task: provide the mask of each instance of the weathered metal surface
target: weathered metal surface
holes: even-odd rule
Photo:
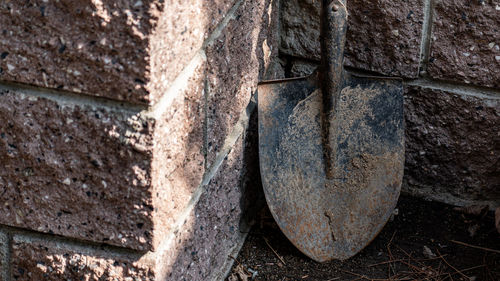
[[[259,85],[258,98],[260,163],[265,195],[272,214],[283,232],[298,249],[311,258],[320,262],[332,259],[346,259],[354,255],[367,245],[378,234],[390,216],[398,199],[403,173],[404,154],[403,135],[403,99],[400,81],[366,79],[348,77],[339,96],[337,113],[331,123],[329,143],[336,152],[332,164],[333,179],[327,179],[324,167],[321,116],[322,101],[320,91],[316,86],[315,77],[276,84]]]
[[[387,221],[398,199],[403,173],[404,154],[403,135],[403,100],[401,80],[354,77],[343,71],[343,59],[347,17],[346,0],[322,0],[322,70],[307,78],[259,84],[258,96],[260,165],[265,194],[270,210],[281,229],[297,248],[310,257],[320,262],[332,259],[345,259],[354,255],[367,245],[378,233]]]

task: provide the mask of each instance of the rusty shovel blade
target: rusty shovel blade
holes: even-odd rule
[[[389,218],[398,199],[403,173],[404,152],[403,135],[403,92],[400,80],[369,77],[356,77],[343,70],[343,58],[348,14],[345,0],[322,0],[321,28],[322,64],[319,71],[307,78],[279,82],[261,83],[258,89],[259,145],[260,166],[266,200],[272,213],[280,228],[295,246],[309,257],[320,262],[332,259],[347,259],[360,251],[377,235]]]
[[[395,207],[399,195],[403,172],[404,155],[403,102],[402,86],[399,80],[365,78],[352,76],[345,72],[338,98],[336,114],[330,118],[328,141],[332,151],[330,176],[326,175],[324,151],[324,136],[322,132],[322,101],[318,78],[315,74],[307,78],[258,85],[259,144],[260,166],[266,200],[272,213],[281,230],[297,248],[312,259],[321,262],[333,259],[347,259],[360,251],[376,236],[386,223]]]

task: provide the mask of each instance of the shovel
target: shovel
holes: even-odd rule
[[[261,82],[258,87],[259,145],[260,166],[265,196],[271,212],[280,228],[290,241],[304,254],[319,262],[335,259],[343,260],[353,256],[370,243],[383,227],[393,212],[399,196],[403,173],[404,156],[403,105],[402,83],[398,79],[367,77],[346,73],[343,68],[343,58],[347,20],[346,0],[322,0],[321,37],[322,61],[320,70],[309,77]]]

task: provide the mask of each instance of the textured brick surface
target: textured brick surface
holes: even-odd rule
[[[161,114],[154,131],[155,146],[153,152],[152,174],[153,198],[153,204],[157,210],[154,220],[155,226],[157,230],[155,239],[158,244],[165,238],[161,234],[171,232],[172,225],[178,218],[178,216],[185,208],[192,196],[193,191],[200,185],[202,177],[205,171],[203,135],[204,131],[204,86],[206,61],[200,60],[185,87],[181,90],[166,111]]]
[[[295,59],[290,62],[291,66],[289,76],[292,77],[303,77],[307,76],[311,74],[317,69],[318,65],[319,64],[298,59]]]
[[[252,114],[250,130],[242,134],[214,177],[209,183],[189,217],[175,234],[172,244],[162,252],[151,252],[144,255],[138,254],[128,254],[121,250],[70,243],[47,239],[47,237],[27,237],[15,234],[12,250],[12,280],[116,280],[120,281],[143,280],[222,280],[224,272],[220,270],[226,267],[231,260],[228,255],[236,255],[236,251],[243,241],[244,232],[248,231],[248,224],[263,198],[259,179],[258,166],[256,114]]]
[[[485,86],[500,88],[500,3],[496,1],[475,1],[450,0],[446,1],[437,1],[432,34],[431,49],[428,71],[433,78],[457,81]]]
[[[500,100],[484,98],[467,97],[443,91],[424,89],[417,87],[408,87],[405,102],[406,140],[406,152],[405,175],[407,181],[411,184],[432,186],[441,193],[454,195],[459,198],[470,200],[500,200]]]
[[[244,232],[248,231],[248,222],[250,218],[246,216],[254,213],[259,201],[255,196],[262,193],[258,176],[257,162],[256,153],[257,136],[255,131],[248,133],[246,139],[239,139],[235,146],[215,176],[206,187],[206,191],[201,197],[190,217],[182,227],[182,231],[177,234],[175,250],[169,257],[163,259],[166,263],[165,274],[168,280],[222,280],[220,269],[230,260],[229,254],[236,255],[235,251],[244,238]]]
[[[149,249],[161,241],[163,233],[171,230],[170,225],[189,201],[192,192],[199,184],[204,171],[203,136],[203,115],[202,111],[204,62],[200,62],[184,89],[180,90],[169,109],[157,116],[146,115],[138,112],[110,111],[83,105],[64,105],[47,99],[6,91],[0,92],[0,152],[3,168],[0,172],[1,201],[0,222],[4,224],[72,237],[140,249]]]
[[[275,26],[277,18],[277,8],[272,6],[278,1],[262,0],[244,1],[226,27],[212,45],[207,46],[208,70],[207,78],[208,84],[208,103],[207,107],[208,119],[208,145],[207,149],[209,166],[213,161],[216,154],[222,148],[224,140],[238,119],[239,115],[249,102],[252,93],[256,90],[258,79],[263,77],[272,59],[277,53],[276,41],[278,36],[270,26]]]
[[[146,281],[155,280],[154,269],[148,264],[141,261],[139,256],[135,256],[123,254],[119,255],[110,253],[109,251],[97,249],[93,247],[83,247],[71,245],[50,241],[46,239],[27,239],[16,236],[13,240],[11,262],[12,260],[11,276],[11,280],[25,281],[38,280],[50,281],[71,280],[104,280],[129,281],[142,280]]]
[[[5,281],[9,279],[7,279],[8,267],[9,263],[8,256],[9,243],[7,235],[4,232],[0,231],[0,281]]]
[[[394,76],[416,77],[418,73],[421,34],[423,18],[423,0],[394,1],[386,0],[373,1],[353,0],[347,2],[349,14],[345,61],[346,65]],[[308,0],[292,0],[282,2],[281,51],[286,54],[316,60],[320,59],[319,23],[320,1]]]
[[[152,35],[150,41],[151,48],[149,53],[151,64],[151,76],[148,88],[151,96],[150,99],[155,100],[160,97],[169,87],[171,83],[193,56],[195,52],[201,48],[204,41],[213,31],[217,25],[237,0],[201,0],[191,1],[175,0],[161,1],[157,0],[154,2],[164,2],[163,10],[159,20],[158,26]]]
[[[157,100],[202,44],[204,40],[233,4],[232,0],[163,1],[155,0],[131,1],[105,1],[72,0],[50,1],[36,0],[38,1],[2,1],[0,5],[0,80],[14,81],[46,87],[66,89],[72,91],[122,100],[145,103]]]
[[[152,249],[160,243],[190,199],[193,191],[199,185],[204,172],[204,162],[205,91],[206,80],[212,81],[212,94],[208,96],[209,139],[218,149],[233,127],[256,85],[277,50],[271,43],[269,27],[277,11],[270,0],[244,1],[226,27],[206,52],[207,56],[195,61],[187,83],[168,95],[173,98],[170,103],[153,108],[153,112],[110,110],[82,104],[73,105],[74,101],[58,102],[3,90],[0,96],[0,144],[4,149],[0,150],[0,157],[5,168],[0,173],[1,198],[6,202],[0,206],[0,223],[60,235],[144,250]],[[214,1],[203,5],[222,5],[221,16],[229,6],[222,1]],[[213,157],[218,150],[215,149],[208,153]]]
[[[151,131],[154,124],[152,120],[141,118],[132,112],[113,112],[81,105],[62,105],[50,100],[7,91],[0,91],[0,157],[3,167],[0,171],[0,184],[1,190],[0,223],[45,232],[138,248],[149,248],[151,236],[153,208],[151,197],[149,167],[151,160],[150,148],[152,144]]]

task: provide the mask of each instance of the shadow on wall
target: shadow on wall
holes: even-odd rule
[[[258,157],[257,111],[255,107],[250,115],[249,127],[236,142],[213,178],[204,188],[205,192],[201,196],[191,216],[183,230],[178,236],[181,240],[176,247],[176,257],[174,262],[165,269],[165,280],[208,280],[224,272],[216,273],[233,260],[227,254],[237,255],[237,248],[244,238],[257,210],[263,206],[264,197],[261,184]],[[215,154],[223,153],[224,140],[231,134],[241,112],[246,108],[253,93],[256,93],[257,81],[263,77],[269,63],[264,59],[270,30],[271,20],[266,9],[272,5],[272,0],[261,1],[242,1],[241,5],[220,36],[207,46],[207,90],[206,94],[207,140],[207,162],[210,167],[215,161]],[[210,5],[206,4],[206,13],[215,12]]]
[[[228,254],[236,256],[236,250],[252,223],[254,213],[263,206],[263,195],[258,164],[257,110],[253,110],[251,117],[249,128],[238,140],[217,174],[205,188],[205,192],[185,223],[176,235],[172,244],[164,253],[141,253],[120,248],[74,241],[46,234],[26,237],[14,238],[12,249],[13,256],[12,273],[13,280],[79,280],[83,277],[92,280],[103,280],[107,278],[116,278],[135,277],[141,280],[163,280],[206,280],[214,274],[224,274],[216,271],[228,264]],[[156,262],[159,267],[165,266],[164,271],[157,272],[152,268]],[[161,259],[151,261],[157,254]]]
[[[207,62],[207,136],[208,140],[207,155],[207,161],[208,167],[212,164],[216,154],[221,151],[225,138],[231,131],[240,113],[247,105],[251,95],[256,89],[257,80],[262,78],[269,63],[268,58],[271,52],[268,43],[269,30],[268,25],[272,22],[266,10],[273,2],[269,0],[255,0],[253,1],[242,1],[233,18],[229,22],[220,35],[206,48]]]
[[[177,236],[180,242],[175,248],[176,256],[174,262],[165,269],[166,273],[160,280],[209,280],[218,277],[216,280],[222,279],[224,272],[218,272],[226,267],[228,262],[232,262],[231,256],[236,257],[240,244],[249,230],[257,210],[263,206],[263,195],[258,164],[256,110],[252,115],[253,121],[243,139],[239,139],[233,150],[226,158],[218,173],[209,183],[182,231]]]
[[[442,91],[408,87],[405,96],[406,148],[405,178],[411,185],[429,187],[436,193],[447,194],[470,201],[500,201],[500,135],[493,135],[500,130],[500,102],[490,99],[491,105],[487,107],[488,102],[475,97],[462,96]]]

